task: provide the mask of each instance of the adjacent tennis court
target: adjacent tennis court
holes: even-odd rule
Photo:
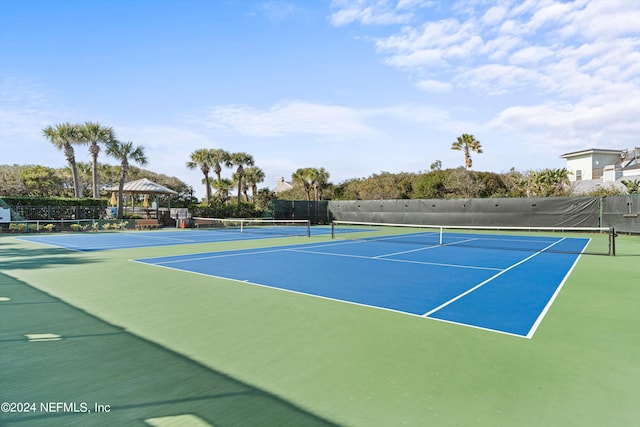
[[[466,325],[530,338],[589,240],[584,238],[474,234],[458,234],[447,236],[448,243],[442,244],[440,235],[432,233],[405,233],[398,236],[335,241],[273,248],[204,253],[137,260],[142,263],[212,276],[320,297]],[[500,249],[489,250],[468,246],[472,241],[476,246],[483,242]]]
[[[311,236],[311,228],[307,221],[274,221],[252,220],[219,220],[214,226],[208,227],[204,226],[193,229],[181,229],[154,231],[102,232],[97,233],[91,232],[63,234],[59,233],[20,237],[20,239],[76,251],[97,251],[191,244],[223,242],[241,240],[249,240],[298,236]],[[328,235],[332,230],[327,227],[313,227],[313,236]]]

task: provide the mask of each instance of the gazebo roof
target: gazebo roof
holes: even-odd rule
[[[125,193],[158,194],[177,194],[179,193],[161,185],[151,181],[146,178],[142,178],[142,179],[125,183],[123,189],[124,194]],[[107,189],[109,191],[118,191],[118,186],[114,186]]]

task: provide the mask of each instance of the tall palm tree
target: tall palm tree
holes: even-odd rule
[[[292,180],[294,184],[298,184],[302,186],[303,190],[305,193],[308,201],[310,201],[310,193],[312,185],[313,177],[312,168],[298,168],[292,175]]]
[[[98,163],[97,159],[100,151],[100,144],[106,144],[115,139],[115,134],[112,128],[104,126],[97,122],[85,122],[80,128],[83,141],[89,144],[89,151],[92,161],[92,188],[93,198],[99,198],[99,184]]]
[[[324,186],[326,186],[329,176],[329,172],[322,167],[318,169],[314,168],[310,170],[310,174],[312,178],[312,184],[314,189],[315,197],[315,201],[320,201],[322,197],[322,190]]]
[[[42,130],[44,136],[57,148],[63,150],[65,157],[66,158],[72,173],[74,195],[77,199],[81,197],[78,173],[73,145],[81,143],[82,139],[80,131],[78,126],[67,122],[65,123],[60,123],[55,125],[55,127],[49,126]]]
[[[472,165],[472,160],[470,155],[470,151],[472,151],[481,154],[482,152],[481,146],[480,142],[476,140],[474,136],[469,134],[463,134],[457,138],[457,141],[453,143],[451,149],[453,150],[464,151],[465,159],[465,167],[468,171]]]
[[[211,149],[211,158],[213,170],[216,175],[218,182],[221,178],[222,165],[229,167],[231,167],[230,160],[230,153],[222,149]]]
[[[245,169],[244,174],[245,172],[245,180],[247,184],[251,187],[252,193],[252,199],[255,199],[257,192],[257,184],[263,182],[265,178],[265,173],[260,167],[252,166]]]
[[[206,204],[209,206],[211,203],[211,186],[209,178],[209,173],[214,160],[210,149],[198,149],[191,153],[190,158],[191,160],[186,163],[186,166],[191,169],[199,167],[204,176],[204,180],[206,191]]]
[[[245,168],[244,176],[242,180],[241,189],[242,198],[245,202],[249,202],[248,189],[246,172]],[[234,172],[232,177],[233,181],[238,182],[238,176],[237,172]]]
[[[236,174],[238,183],[237,190],[238,188],[237,200],[239,205],[241,201],[242,189],[242,183],[244,175],[244,166],[254,166],[254,161],[253,157],[249,154],[242,152],[230,154],[229,164],[237,166]]]
[[[81,197],[90,197],[91,193],[91,180],[92,170],[91,163],[87,162],[77,162],[76,164],[78,172],[78,177],[80,185],[80,193]]]
[[[129,162],[130,160],[142,166],[147,164],[148,160],[144,152],[144,147],[140,146],[134,147],[132,141],[124,142],[113,140],[107,145],[106,154],[121,162],[120,171],[120,176],[118,192],[117,218],[121,219],[123,215],[123,189],[127,174],[129,170]]]

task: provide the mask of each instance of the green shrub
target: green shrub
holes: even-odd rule
[[[13,223],[9,224],[9,230],[15,232],[25,232],[26,230],[26,224],[22,223]]]

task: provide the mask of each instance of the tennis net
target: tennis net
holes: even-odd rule
[[[373,241],[382,241],[413,244],[419,246],[446,246],[485,249],[537,252],[570,253],[602,255],[615,255],[615,240],[616,234],[614,228],[604,227],[507,227],[483,226],[452,226],[409,224],[399,224],[341,221],[332,221],[332,238]]]
[[[221,231],[226,231],[246,233],[254,233],[285,236],[297,236],[310,237],[311,233],[309,220],[287,220],[263,219],[210,218],[194,217],[193,222],[194,226],[199,229]]]

